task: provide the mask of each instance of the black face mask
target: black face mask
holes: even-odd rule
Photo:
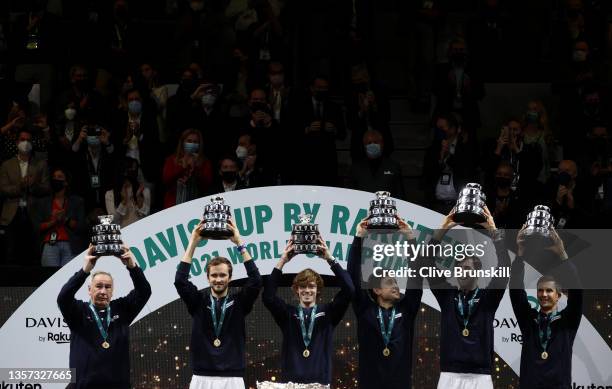
[[[254,113],[259,111],[262,112],[270,114],[270,110],[267,104],[262,102],[253,102],[250,107],[251,113]]]
[[[565,172],[562,172],[558,174],[557,179],[558,184],[564,186],[568,186],[572,180],[572,178],[569,173]]]
[[[607,139],[603,138],[594,138],[589,141],[591,151],[595,154],[599,156],[602,156],[608,153],[609,145]]]
[[[314,98],[319,102],[324,102],[328,97],[329,93],[330,92],[321,90],[319,91],[315,91],[314,94]]]
[[[238,176],[237,172],[233,171],[225,171],[220,173],[223,181],[227,183],[231,183],[236,181]]]
[[[512,179],[505,177],[495,177],[495,185],[499,188],[505,189],[511,186]]]
[[[180,86],[181,90],[186,94],[191,94],[195,90],[196,82],[197,81],[189,79],[185,79],[181,81]]]
[[[124,175],[124,176],[131,181],[136,181],[138,176],[138,170],[129,169],[128,171],[127,169]]]
[[[66,182],[65,180],[51,179],[50,181],[50,185],[53,192],[55,193],[60,191],[65,188],[65,184]]]
[[[89,90],[90,87],[89,80],[79,80],[75,82],[75,86],[81,91],[85,91]]]
[[[367,83],[361,83],[357,84],[354,84],[354,88],[357,93],[365,93],[369,90],[368,85]]]
[[[452,52],[450,58],[454,65],[461,66],[465,64],[466,60],[466,54],[462,52],[454,52],[453,54]]]

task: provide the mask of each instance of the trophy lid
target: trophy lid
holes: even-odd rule
[[[100,224],[105,225],[110,225],[112,222],[114,217],[112,216],[114,215],[100,215],[98,217]]]
[[[388,191],[378,191],[374,193],[376,194],[377,199],[385,199],[391,196],[390,192]]]
[[[210,199],[211,203],[216,204],[224,204],[224,199],[220,196],[218,196]]]
[[[312,215],[310,214],[300,214],[298,217],[300,220],[299,224],[310,224],[311,218],[312,220]]]
[[[470,183],[466,184],[465,188],[473,189],[482,190],[482,186],[480,184],[476,183]]]
[[[544,205],[537,205],[534,207],[534,211],[544,211],[550,213],[550,208],[548,206]]]

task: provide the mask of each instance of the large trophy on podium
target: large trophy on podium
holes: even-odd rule
[[[525,244],[543,247],[547,247],[553,244],[552,232],[554,229],[554,218],[551,214],[549,207],[544,205],[536,205],[533,210],[533,211],[528,214],[524,234]]]
[[[370,201],[370,205],[367,226],[367,230],[375,230],[386,229],[393,230],[399,228],[397,214],[396,201],[390,198],[390,192],[384,191],[379,191],[375,193],[376,199]]]
[[[93,227],[93,234],[91,238],[91,242],[94,247],[93,252],[95,256],[118,256],[122,255],[124,251],[122,246],[123,244],[119,225],[112,223],[113,219],[113,215],[102,215],[98,217],[100,223]]]
[[[300,222],[293,225],[291,239],[293,240],[294,252],[296,254],[317,254],[318,250],[318,245],[317,241],[320,236],[318,228],[318,224],[311,224],[312,215],[308,214],[299,215]]]
[[[475,226],[486,221],[486,215],[484,210],[486,203],[486,197],[482,190],[481,184],[476,183],[469,183],[461,190],[454,209],[453,221],[463,224],[465,226]]]
[[[211,199],[211,203],[204,206],[203,220],[204,224],[202,230],[201,235],[207,239],[216,240],[223,240],[230,237],[234,234],[229,226],[229,223],[231,216],[230,206],[225,204],[224,199],[219,196]]]

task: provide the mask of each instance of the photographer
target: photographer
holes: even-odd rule
[[[104,128],[92,123],[88,125],[83,126],[72,148],[75,158],[74,171],[73,169],[75,191],[84,198],[87,213],[96,208],[104,209],[104,193],[111,187],[113,182],[114,166],[113,158],[114,154],[114,148],[110,140],[110,133]]]

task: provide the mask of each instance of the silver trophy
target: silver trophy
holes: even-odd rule
[[[475,226],[486,221],[486,215],[484,210],[486,203],[486,197],[482,190],[481,185],[476,183],[468,183],[460,192],[454,210],[453,220],[457,223],[461,223],[465,226]]]
[[[212,199],[210,204],[205,205],[203,216],[203,220],[204,224],[202,230],[201,235],[212,240],[223,240],[232,236],[233,232],[229,226],[229,221],[231,217],[231,213],[230,206],[225,204],[224,199],[219,196]]]
[[[384,191],[378,191],[375,193],[376,199],[370,201],[370,205],[367,226],[368,230],[383,229],[399,229],[397,214],[396,201],[390,198],[390,192]]]
[[[318,250],[318,245],[317,241],[320,236],[318,228],[318,224],[313,224],[309,222],[312,220],[312,215],[308,214],[299,215],[300,222],[293,225],[291,239],[293,240],[294,252],[296,254],[317,254]]]
[[[524,234],[525,244],[531,246],[550,247],[554,242],[552,236],[552,232],[554,229],[554,218],[549,207],[544,205],[536,205],[533,210],[533,211],[528,214]]]
[[[100,224],[95,225],[93,228],[93,234],[91,238],[91,242],[94,247],[94,255],[99,256],[117,256],[123,254],[122,241],[120,229],[120,225],[112,223],[113,219],[113,215],[102,215],[98,217]]]

